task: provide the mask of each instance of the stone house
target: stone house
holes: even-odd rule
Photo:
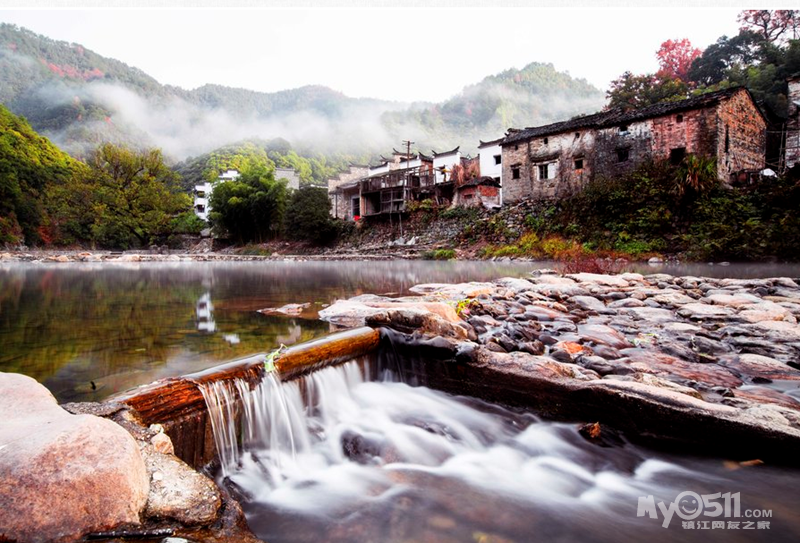
[[[287,181],[287,187],[291,190],[298,190],[300,187],[300,179],[298,173],[292,168],[287,168],[275,167],[274,177],[277,181],[282,179]]]
[[[330,212],[333,217],[347,220],[351,220],[361,215],[360,206],[359,179],[369,176],[370,166],[364,165],[350,164],[348,170],[327,181],[328,189],[328,195],[331,202],[331,207]]]
[[[610,177],[623,174],[649,159],[667,159],[677,164],[688,154],[716,157],[718,175],[721,181],[729,184],[738,173],[762,170],[765,163],[766,121],[747,89],[739,87],[709,93],[674,102],[666,102],[630,111],[614,109],[544,126],[521,129],[510,129],[501,144],[503,202],[515,202],[526,199],[556,199],[575,193],[596,177]]]

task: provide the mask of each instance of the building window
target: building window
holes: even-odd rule
[[[730,153],[729,152],[730,143],[729,132],[729,128],[726,124],[725,133],[725,141],[724,145],[725,147],[724,149],[726,154]]]
[[[499,155],[494,155],[494,161],[495,165],[500,165],[501,163],[501,155],[497,154]]]
[[[686,147],[681,147],[679,148],[673,148],[670,152],[670,156],[669,160],[672,165],[678,165],[682,162],[686,155]]]
[[[512,166],[511,171],[512,175],[512,179],[520,179],[520,167],[521,166],[517,165],[516,166]]]
[[[539,180],[543,180],[550,179],[555,177],[555,163],[544,164],[538,165],[538,176]]]
[[[584,165],[583,158],[579,158],[574,160],[574,168],[575,170],[579,170],[583,169]]]
[[[516,150],[518,150],[519,146],[517,145],[515,145],[514,148]]]
[[[630,149],[628,148],[621,148],[616,150],[617,156],[617,162],[619,163],[628,161],[630,157]]]
[[[683,121],[683,116],[682,114],[678,114],[676,117],[676,122],[678,123],[682,123]]]
[[[623,125],[619,127],[619,133],[622,134],[627,134],[629,129],[628,125]]]
[[[360,217],[361,213],[360,208],[360,198],[356,197],[354,197],[351,201],[351,208],[352,216],[355,220],[356,217]]]
[[[580,133],[578,132],[576,132],[574,136],[575,139],[579,139],[580,137]]]
[[[543,140],[544,145],[548,145],[548,138],[545,137]]]

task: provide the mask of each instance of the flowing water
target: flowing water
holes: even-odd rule
[[[214,432],[222,454],[218,479],[240,497],[251,528],[258,536],[269,542],[414,542],[641,541],[649,538],[659,541],[800,541],[798,471],[764,466],[744,467],[714,459],[667,455],[634,446],[619,437],[601,446],[587,442],[578,432],[579,425],[542,421],[533,415],[403,382],[402,373],[376,369],[376,364],[360,361],[321,370],[298,380],[282,384],[270,375],[252,392],[242,383],[213,384],[204,390],[213,418]],[[731,516],[713,516],[715,503],[725,506],[724,496],[711,496],[702,514],[694,519],[683,499],[664,529],[664,516],[656,505],[662,501],[666,511],[679,496],[684,499],[731,492]],[[636,515],[640,499],[651,497],[656,518]],[[241,423],[235,423],[232,399],[242,398]],[[697,528],[683,528],[690,517]],[[733,516],[737,502],[741,517]]]

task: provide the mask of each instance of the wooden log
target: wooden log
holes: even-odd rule
[[[253,387],[263,378],[266,354],[260,354],[180,377],[163,379],[120,394],[109,399],[126,404],[138,412],[145,424],[164,423],[187,416],[199,410],[206,410],[205,402],[198,386],[204,383],[223,380],[244,379]],[[289,380],[324,366],[340,363],[367,354],[378,347],[380,336],[378,331],[367,326],[341,332],[290,347],[276,357],[275,364],[282,380]]]
[[[367,354],[376,350],[380,341],[380,331],[367,327],[362,327],[345,331],[297,345],[289,348],[278,356],[274,362],[282,381],[288,381],[322,367],[338,364]]]

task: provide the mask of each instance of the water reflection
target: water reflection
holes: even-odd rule
[[[329,326],[317,319],[318,310],[337,299],[364,293],[403,293],[416,283],[479,279],[528,273],[532,265],[511,265],[398,262],[365,263],[273,262],[265,263],[157,263],[46,265],[0,265],[0,370],[29,374],[47,386],[60,401],[97,400],[124,389],[160,378],[196,371],[239,356],[244,356],[319,337],[329,331]],[[293,303],[310,303],[299,316],[263,315],[256,310]]]
[[[482,281],[507,276],[523,276],[535,268],[552,267],[552,263],[438,262],[396,261],[388,262],[352,262],[136,263],[14,264],[0,265],[0,371],[21,372],[47,385],[60,401],[95,400],[153,379],[196,371],[235,357],[246,356],[317,337],[330,331],[328,325],[317,319],[318,310],[338,299],[365,293],[403,294],[416,284],[430,282]],[[690,269],[652,268],[645,264],[640,271],[647,274],[661,271],[710,275],[717,270],[726,276],[741,277],[784,275],[799,277],[798,266],[696,266]],[[280,307],[289,303],[309,304],[299,316],[266,315],[256,312],[260,309]]]

